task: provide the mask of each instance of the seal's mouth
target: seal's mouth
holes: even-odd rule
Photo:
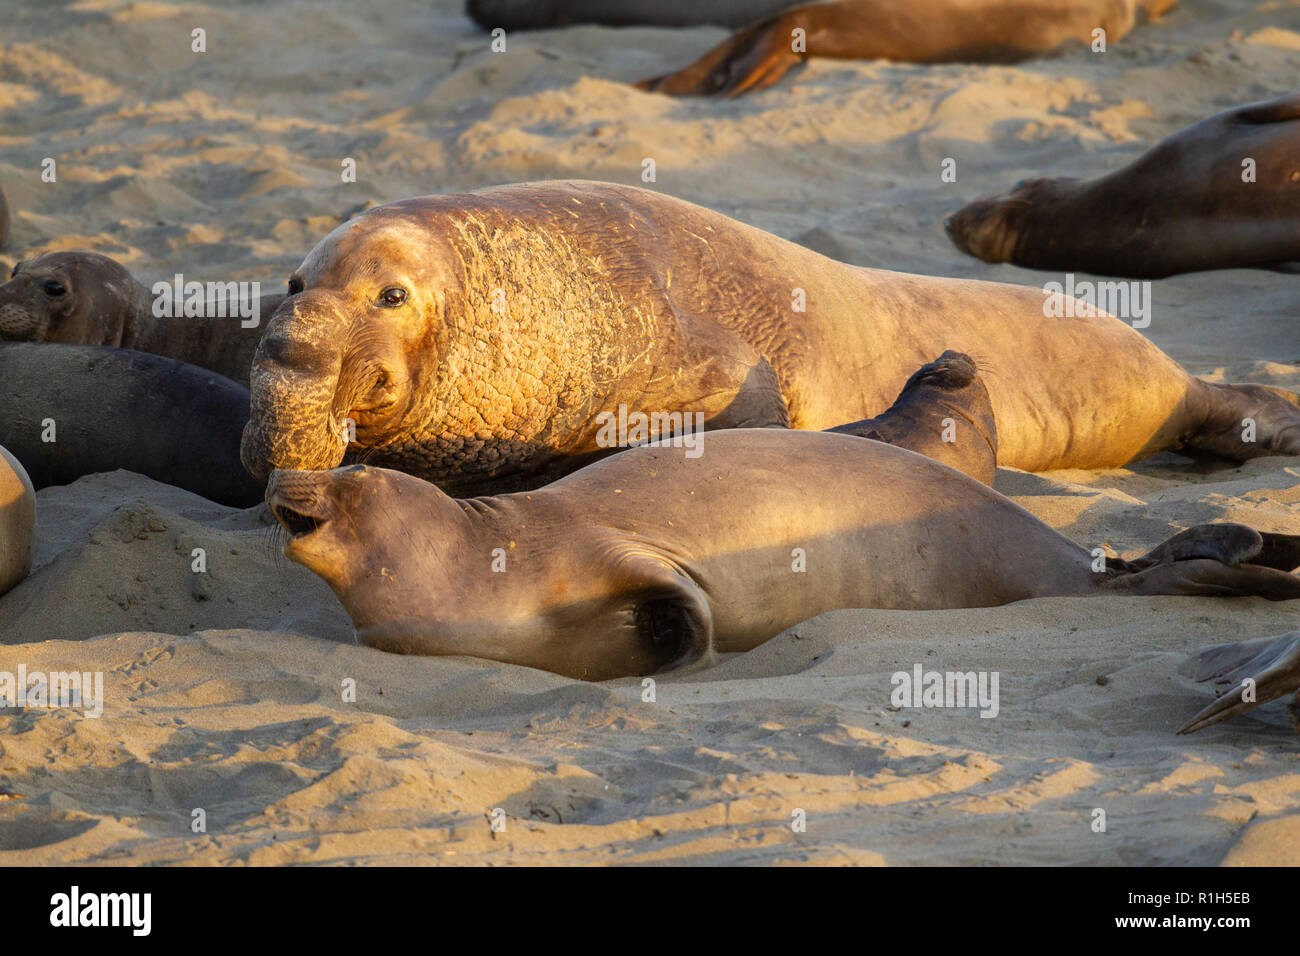
[[[317,492],[317,482],[323,473],[315,472],[278,470],[273,472],[267,488],[265,500],[274,518],[293,540],[301,539],[318,531],[330,521],[328,505]]]
[[[315,532],[328,522],[328,517],[321,515],[312,514],[286,504],[277,504],[270,506],[273,515],[284,530],[294,539],[304,537]]]

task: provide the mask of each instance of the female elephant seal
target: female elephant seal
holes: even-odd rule
[[[781,425],[817,430],[867,418],[883,411],[915,369],[947,348],[963,352],[980,362],[997,423],[999,464],[1030,470],[1113,467],[1170,447],[1232,459],[1300,452],[1300,410],[1287,395],[1263,387],[1209,384],[1194,379],[1131,327],[1106,314],[1062,318],[1039,289],[899,273],[848,266],[698,206],[645,190],[603,183],[549,182],[406,200],[372,209],[330,233],[290,278],[290,295],[269,321],[251,373],[252,416],[243,438],[242,461],[260,479],[275,468],[329,469],[351,454],[435,481],[455,495],[534,488],[610,450],[599,443],[601,416],[685,412],[709,428]]]
[[[637,447],[598,462],[540,490],[459,501],[412,475],[358,465],[327,472],[276,471],[268,484],[266,503],[289,536],[284,554],[324,577],[347,610],[364,644],[399,653],[473,655],[595,680],[651,673],[720,652],[747,650],[807,618],[837,608],[931,609],[992,606],[1048,595],[1155,594],[1258,595],[1275,599],[1300,598],[1300,577],[1285,572],[1300,562],[1300,537],[1264,536],[1242,525],[1205,525],[1185,531],[1137,562],[1110,561],[1097,573],[1090,555],[1005,497],[944,465],[903,449],[850,436],[775,429],[739,429],[707,435],[703,455],[693,458],[662,444]]]
[[[1097,30],[1104,30],[1107,43],[1117,42],[1134,27],[1140,11],[1154,18],[1174,5],[1175,0],[830,0],[800,5],[746,27],[682,70],[638,83],[639,88],[676,95],[741,94],[769,87],[808,56],[848,59],[885,59],[916,62],[1011,62],[1049,53],[1072,43],[1092,44]]]
[[[28,575],[31,566],[35,545],[35,489],[22,464],[8,451],[0,445],[0,595],[6,592]]]
[[[53,252],[15,265],[10,280],[0,286],[0,340],[114,346],[162,355],[215,371],[246,385],[253,355],[264,328],[262,317],[270,315],[284,298],[283,294],[270,294],[246,302],[239,297],[237,283],[221,283],[221,297],[201,303],[192,315],[184,315],[169,301],[169,315],[154,315],[154,294],[117,261],[91,251]]]
[[[1040,179],[1019,183],[1010,193],[973,202],[947,219],[946,228],[958,249],[989,262],[1008,262],[1030,268],[1153,279],[1206,269],[1300,267],[1300,93],[1223,112],[1173,135],[1123,169],[1097,180]]]
[[[84,475],[124,468],[185,489],[222,504],[246,508],[262,498],[262,485],[250,478],[240,464],[237,450],[250,405],[246,388],[213,372],[154,355],[109,347],[0,342],[0,442],[23,464],[37,488],[71,482]]]

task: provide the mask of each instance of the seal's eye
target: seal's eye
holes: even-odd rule
[[[288,281],[288,295],[291,296],[302,292],[304,287],[302,280],[296,276],[291,276]]]
[[[15,278],[18,274],[20,268],[23,263],[19,260],[14,266],[11,273],[11,278]]]
[[[42,288],[46,295],[55,298],[61,297],[66,294],[67,290],[66,286],[61,282],[57,280],[47,280]]]
[[[406,290],[400,287],[390,287],[381,292],[376,303],[381,307],[390,308],[396,308],[402,305],[407,299],[407,294]]]

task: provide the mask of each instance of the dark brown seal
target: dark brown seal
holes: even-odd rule
[[[1011,192],[970,203],[946,220],[947,231],[958,249],[989,262],[1009,262],[1029,268],[1153,279],[1198,270],[1238,268],[1300,268],[1300,93],[1223,112],[1172,135],[1125,168],[1090,182],[1067,178],[1037,179],[1017,184]]]
[[[1050,53],[1068,45],[1093,43],[1095,30],[1104,30],[1107,44],[1117,42],[1134,28],[1139,12],[1155,17],[1174,5],[1173,0],[838,0],[804,4],[749,25],[687,67],[637,84],[642,89],[677,95],[737,95],[769,87],[809,56],[849,59],[884,59],[928,63],[953,62],[1012,62]]]
[[[189,490],[219,503],[241,507],[256,504],[262,496],[262,485],[249,477],[238,461],[240,435],[249,415],[248,389],[216,373],[152,354],[110,347],[0,342],[0,443],[24,466],[36,488],[69,483],[86,474],[124,469]]]
[[[255,301],[235,301],[237,283],[230,283],[232,299],[206,301],[190,311],[198,314],[156,315],[155,304],[161,294],[167,296],[167,312],[180,313],[170,289],[157,295],[134,278],[124,266],[110,258],[90,251],[49,253],[16,265],[9,281],[0,286],[0,340],[115,346],[165,356],[218,372],[246,386],[251,360],[268,318],[283,299],[283,293],[262,295]],[[250,319],[236,313],[240,305],[257,309]]]

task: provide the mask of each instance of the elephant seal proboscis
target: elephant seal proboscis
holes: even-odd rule
[[[591,680],[652,673],[723,652],[748,650],[803,620],[836,608],[933,609],[994,606],[1041,596],[1122,594],[1259,595],[1275,599],[1300,598],[1300,577],[1284,571],[1300,563],[1300,538],[1273,536],[1282,546],[1266,547],[1262,535],[1243,525],[1203,525],[1184,531],[1139,561],[1110,560],[1096,572],[1093,557],[1010,500],[958,471],[907,450],[851,436],[764,428],[711,433],[700,458],[660,444],[630,448],[533,492],[458,501],[412,475],[357,464],[326,472],[276,471],[268,484],[266,502],[288,536],[284,554],[325,578],[352,618],[361,642],[385,651],[416,654],[463,654],[520,664]]]
[[[816,431],[882,413],[915,369],[948,348],[979,362],[997,422],[999,464],[1030,471],[1118,466],[1168,448],[1229,459],[1300,453],[1300,411],[1292,395],[1261,386],[1211,384],[1195,379],[1129,325],[1105,313],[1062,317],[1039,289],[852,267],[695,205],[642,189],[609,184],[558,181],[407,200],[370,209],[332,232],[311,252],[290,280],[291,294],[270,319],[251,369],[252,417],[243,439],[243,461],[261,479],[273,469],[329,469],[350,458],[408,471],[461,496],[538,487],[600,455],[598,418],[619,409],[703,414],[706,428],[786,425]]]
[[[1194,732],[1294,692],[1295,698],[1286,708],[1294,731],[1300,735],[1300,631],[1293,631],[1281,636],[1264,640],[1225,644],[1206,649],[1190,661],[1188,669],[1196,681],[1213,681],[1220,696],[1199,712],[1178,731],[1183,735]]]
[[[1130,32],[1142,13],[1154,18],[1174,5],[1175,0],[825,0],[801,5],[754,22],[683,69],[637,83],[638,88],[675,95],[738,95],[772,86],[793,67],[810,56],[846,59],[883,59],[925,63],[962,62],[1006,63],[1051,53],[1071,44],[1092,44],[1103,30],[1107,44],[1117,42]]]
[[[244,508],[259,502],[263,489],[242,467],[238,458],[240,435],[248,417],[248,389],[217,373],[155,355],[125,349],[38,343],[0,343],[0,442],[22,463],[37,488],[69,483],[86,474],[124,469],[188,490],[220,503]]]
[[[184,315],[185,301],[168,299],[166,314],[159,316],[154,313],[155,294],[114,259],[91,251],[53,252],[17,264],[9,281],[0,286],[0,340],[114,346],[165,356],[218,372],[246,386],[251,360],[268,318],[284,298],[283,293],[266,294],[246,300],[238,296],[239,283],[222,283],[222,297],[190,308]]]
[[[0,444],[0,594],[5,593],[26,576],[30,570],[35,548],[35,524],[36,510],[35,489],[22,464]]]
[[[989,262],[1008,262],[1028,268],[1153,279],[1200,270],[1239,268],[1300,268],[1300,93],[1223,112],[1172,135],[1126,167],[1090,182],[1067,178],[1037,179],[1019,183],[1008,193],[969,203],[946,220],[947,231],[958,249]]]

